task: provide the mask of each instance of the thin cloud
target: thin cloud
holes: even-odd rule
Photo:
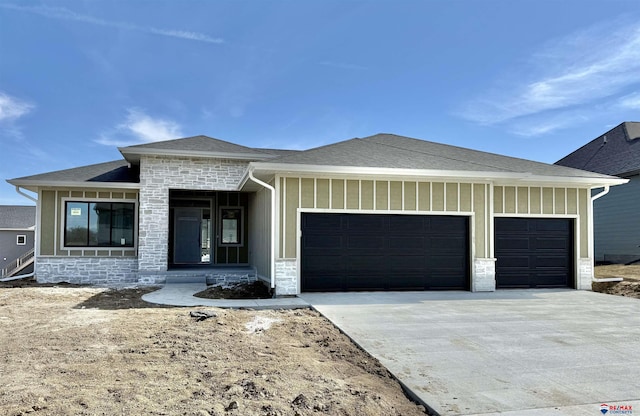
[[[599,100],[619,94],[622,90],[640,82],[640,22],[623,23],[618,21],[600,25],[553,42],[534,55],[526,68],[513,68],[512,73],[524,74],[525,82],[500,82],[501,86],[483,94],[483,98],[473,100],[458,114],[464,118],[483,125],[517,122],[534,115],[581,106],[595,106]],[[561,127],[565,124],[552,122],[548,122],[549,128],[539,128],[540,133],[551,132],[553,123]]]
[[[127,30],[187,40],[218,44],[224,43],[223,38],[215,38],[202,33],[179,30],[164,29],[147,26],[140,26],[126,22],[105,20],[88,15],[78,13],[68,9],[59,7],[37,6],[21,6],[13,4],[0,4],[2,8],[26,12],[39,15],[48,18],[76,21],[90,24]]]
[[[129,109],[126,121],[118,125],[110,131],[102,134],[95,142],[103,145],[116,146],[127,146],[136,144],[175,139],[183,136],[180,125],[171,120],[150,116],[138,109]]]
[[[13,97],[3,92],[0,92],[0,123],[7,123],[12,122],[22,117],[32,111],[36,107],[32,104],[23,100]]]
[[[619,104],[622,107],[628,109],[634,109],[632,110],[640,109],[640,92],[636,92],[636,93],[631,94],[621,97]]]

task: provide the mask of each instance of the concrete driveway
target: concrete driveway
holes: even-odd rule
[[[629,406],[640,416],[640,300],[584,291],[566,290],[504,290],[491,293],[449,292],[337,293],[304,294],[300,296],[328,318],[363,348],[382,362],[396,377],[433,410],[442,415],[501,414],[524,415],[600,415],[600,404]],[[610,409],[607,415],[634,413],[617,413]]]

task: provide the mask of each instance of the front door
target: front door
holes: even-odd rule
[[[174,263],[181,264],[196,264],[202,262],[202,253],[201,249],[202,245],[201,238],[202,222],[202,209],[198,208],[175,208],[174,235]]]

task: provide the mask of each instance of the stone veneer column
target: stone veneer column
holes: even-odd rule
[[[589,258],[580,258],[578,262],[577,280],[576,285],[576,289],[583,290],[592,290],[592,279],[594,275],[593,259]]]
[[[476,258],[474,261],[471,288],[472,292],[489,291],[496,291],[495,268],[496,258]]]
[[[235,191],[248,165],[248,161],[216,159],[158,156],[142,156],[140,163],[139,224],[138,253],[138,269],[142,279],[144,275],[166,271],[168,266],[169,210],[169,189],[215,191]]]
[[[275,275],[276,296],[285,296],[298,294],[297,269],[297,259],[277,259],[276,262],[276,277]]]

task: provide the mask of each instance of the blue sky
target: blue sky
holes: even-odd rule
[[[640,0],[593,0],[307,1],[38,1],[0,1],[0,204],[25,204],[29,202],[3,180],[121,158],[117,146],[202,134],[248,146],[302,149],[381,132],[393,133],[545,162],[553,162],[623,121],[640,121]]]

